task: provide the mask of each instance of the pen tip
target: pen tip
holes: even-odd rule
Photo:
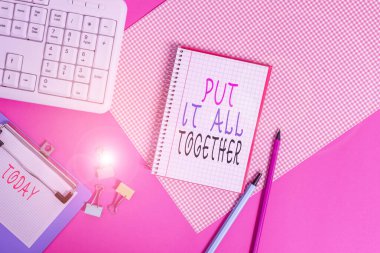
[[[277,132],[276,138],[277,140],[281,140],[281,132],[279,129]]]
[[[258,183],[262,175],[262,174],[263,173],[259,172],[254,179],[252,183],[253,185],[257,186]]]

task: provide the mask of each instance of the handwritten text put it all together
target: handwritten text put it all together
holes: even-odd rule
[[[182,114],[182,120],[181,124],[182,128],[178,130],[179,137],[178,148],[178,155],[192,156],[201,159],[211,159],[212,161],[223,162],[231,164],[239,165],[239,158],[243,145],[241,139],[245,131],[239,125],[241,116],[239,111],[234,110],[234,97],[237,92],[239,85],[231,82],[224,83],[224,87],[220,85],[220,81],[207,78],[205,82],[205,88],[203,96],[199,101],[193,102],[186,102]],[[200,116],[205,105],[205,101],[210,99],[214,100],[211,106],[215,106],[215,116],[204,126],[198,125]],[[196,129],[207,129],[208,133],[201,133]],[[187,124],[191,128],[191,132],[183,129]],[[226,104],[228,109],[223,110],[220,106]]]

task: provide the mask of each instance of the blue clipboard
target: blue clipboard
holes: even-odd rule
[[[85,186],[77,182],[76,189],[76,194],[66,207],[50,225],[33,245],[29,248],[22,242],[17,238],[6,228],[0,224],[0,252],[5,253],[21,253],[40,252],[44,251],[47,247],[54,239],[74,217],[80,210],[90,197],[91,193]],[[6,124],[11,122],[0,112],[0,124]]]

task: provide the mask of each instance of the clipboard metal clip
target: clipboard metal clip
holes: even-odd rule
[[[50,190],[54,195],[62,204],[66,204],[70,200],[74,194],[73,193],[76,189],[76,184],[62,172],[49,160],[48,161],[48,156],[44,155],[41,151],[39,151],[30,143],[24,138],[13,128],[8,124],[4,124],[0,126],[0,135],[3,131],[3,128],[7,130],[20,140],[19,141],[32,151],[36,155],[47,165],[51,168],[58,174],[69,184],[73,191],[69,191],[67,194],[63,194],[57,190],[56,190],[51,187],[40,178],[27,168],[5,145],[5,144],[0,138],[0,147],[10,155],[19,165],[23,169],[30,175],[36,179],[43,184],[46,188]]]

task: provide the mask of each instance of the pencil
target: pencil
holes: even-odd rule
[[[236,205],[220,229],[210,245],[206,251],[206,253],[214,253],[221,242],[229,230],[244,207],[245,206],[252,195],[260,179],[262,174],[258,173],[253,181],[247,188],[245,192]]]
[[[265,185],[260,205],[259,213],[257,217],[257,220],[256,225],[253,236],[253,242],[252,253],[257,253],[258,251],[262,230],[264,223],[266,211],[269,199],[270,192],[274,174],[277,158],[280,146],[281,138],[281,133],[279,129],[276,135],[276,137],[274,141],[272,153],[269,167]]]

